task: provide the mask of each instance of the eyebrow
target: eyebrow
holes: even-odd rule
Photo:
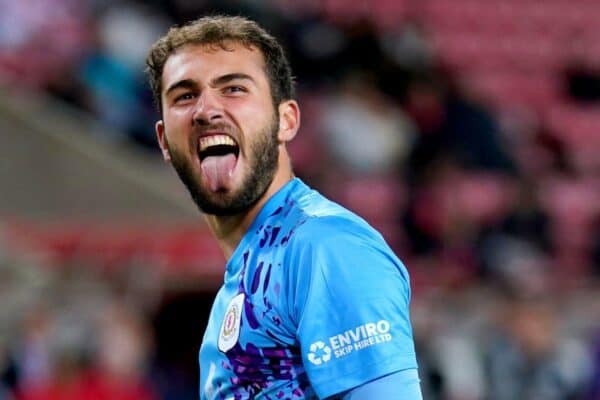
[[[228,83],[229,82],[235,80],[248,80],[252,82],[253,83],[255,83],[255,80],[249,75],[242,73],[230,73],[232,74],[227,74],[216,78],[212,81],[211,82],[211,86],[216,86]]]
[[[217,77],[210,82],[210,86],[217,86],[222,85],[235,80],[248,80],[255,84],[255,81],[250,75],[242,73],[232,73]],[[198,86],[194,80],[190,79],[183,79],[173,84],[166,90],[165,95],[167,96],[173,91],[181,88],[188,89],[196,89]]]
[[[197,88],[197,85],[195,81],[191,79],[185,79],[177,82],[173,84],[166,90],[165,95],[166,96],[167,96],[172,92],[177,89],[183,88],[186,89],[193,89]]]

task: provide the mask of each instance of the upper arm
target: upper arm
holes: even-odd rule
[[[306,371],[312,386],[321,398],[340,393],[368,382],[404,369],[417,368],[409,314],[410,288],[407,273],[403,265],[377,237],[335,226],[325,226],[319,233],[319,238],[304,248],[303,254],[298,261],[302,263],[297,278],[301,287],[296,293],[293,307],[298,329],[297,334]]]

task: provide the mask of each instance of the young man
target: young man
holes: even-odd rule
[[[290,66],[279,43],[255,23],[241,17],[204,17],[183,27],[173,28],[153,46],[147,60],[150,83],[162,117],[155,128],[164,159],[171,162],[207,220],[227,259],[225,282],[216,297],[200,351],[200,399],[313,399],[317,398],[421,400],[409,313],[410,288],[407,271],[377,232],[357,216],[325,198],[294,177],[285,143],[293,139],[300,125],[300,109],[295,100]]]

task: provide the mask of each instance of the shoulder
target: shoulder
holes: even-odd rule
[[[290,234],[288,252],[291,257],[300,256],[304,258],[309,257],[314,261],[325,256],[346,255],[350,252],[377,250],[386,252],[389,250],[382,236],[362,219],[348,212],[343,212],[339,214],[319,215],[305,215]]]
[[[316,191],[308,189],[303,191],[301,195],[293,199],[293,205],[287,217],[286,242],[287,240],[286,259],[287,263],[292,269],[299,268],[305,272],[309,269],[323,269],[325,273],[330,269],[337,269],[341,263],[349,267],[353,265],[370,266],[376,269],[380,266],[384,265],[401,271],[403,275],[407,275],[403,265],[386,243],[381,234],[367,223],[364,219],[338,204],[324,197]],[[367,270],[374,271],[371,267]]]
[[[329,215],[307,218],[290,239],[288,255],[288,266],[307,277],[316,275],[329,281],[333,276],[339,282],[356,281],[363,278],[371,277],[375,274],[381,276],[387,274],[398,277],[408,282],[408,273],[405,267],[387,244],[381,234],[360,218],[346,215]]]
[[[314,190],[308,190],[295,200],[296,216],[299,221],[296,225],[294,243],[322,245],[334,241],[342,240],[343,242],[360,238],[369,238],[374,241],[383,241],[381,235],[362,218],[339,204],[326,198]]]

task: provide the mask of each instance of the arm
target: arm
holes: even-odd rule
[[[341,397],[342,400],[370,400],[374,399],[407,400],[422,400],[422,396],[419,383],[420,381],[416,369],[406,369],[369,382],[351,390]]]
[[[320,221],[318,240],[312,240],[302,246],[294,262],[299,266],[291,280],[295,290],[292,319],[297,322],[296,336],[300,344],[305,369],[311,385],[319,398],[326,398],[336,395],[347,394],[351,390],[397,372],[417,368],[412,331],[409,316],[410,288],[408,274],[404,266],[384,243],[373,234],[363,231],[359,224],[346,226],[338,221]]]

